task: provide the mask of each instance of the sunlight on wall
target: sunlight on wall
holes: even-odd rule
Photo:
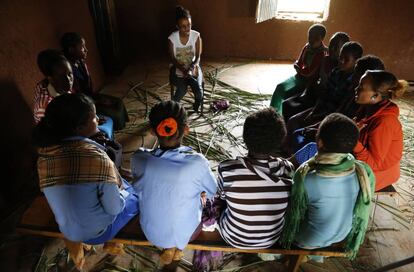
[[[300,20],[321,21],[326,20],[328,14],[329,4],[329,0],[277,0],[276,18],[285,19]]]
[[[257,5],[256,14],[256,24],[274,18],[280,19],[295,20],[304,20],[320,22],[326,20],[328,16],[328,13],[330,0],[259,0]]]

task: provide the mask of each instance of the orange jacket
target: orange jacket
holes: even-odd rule
[[[400,174],[400,161],[402,157],[403,147],[403,136],[402,127],[399,118],[399,106],[388,100],[381,102],[379,109],[374,114],[367,118],[362,119],[357,117],[357,123],[360,128],[360,135],[359,140],[354,149],[354,154],[357,159],[366,162],[372,169],[376,178],[376,191],[386,187],[398,181]]]

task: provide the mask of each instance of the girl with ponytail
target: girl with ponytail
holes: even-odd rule
[[[355,119],[360,130],[360,137],[354,149],[354,154],[358,160],[364,161],[371,167],[375,174],[376,180],[376,191],[380,190],[398,181],[400,174],[400,161],[402,156],[403,146],[403,134],[401,124],[399,120],[399,107],[390,100],[400,98],[408,88],[408,83],[404,80],[398,80],[392,73],[381,70],[368,70],[362,77],[355,91],[355,102],[361,106]]]

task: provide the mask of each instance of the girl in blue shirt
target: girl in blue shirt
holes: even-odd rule
[[[64,94],[53,99],[46,109],[46,114],[35,129],[35,141],[38,148],[39,157],[37,162],[40,186],[54,214],[60,230],[65,235],[65,242],[72,258],[77,268],[81,269],[85,261],[82,242],[90,245],[103,243],[113,238],[122,227],[138,213],[138,199],[131,186],[121,178],[114,164],[107,155],[102,146],[87,138],[97,133],[97,120],[94,103],[85,94]],[[121,244],[106,243],[104,247],[110,253],[114,254],[123,252]]]
[[[189,147],[181,145],[183,137],[188,131],[186,110],[176,101],[165,101],[154,106],[151,110],[149,117],[152,134],[158,138],[160,147],[153,150],[139,149],[131,158],[131,169],[136,181],[133,185],[138,195],[140,208],[140,221],[141,227],[147,239],[153,244],[164,249],[160,260],[165,264],[180,260],[182,256],[182,251],[191,239],[195,239],[201,228],[201,222],[202,204],[199,196],[205,192],[206,197],[211,198],[216,193],[217,183],[206,158],[202,155],[195,152]]]

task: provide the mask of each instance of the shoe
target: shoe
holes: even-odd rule
[[[82,243],[82,244],[84,251],[88,251],[92,250],[93,245],[92,247],[92,245],[87,245],[89,244]]]
[[[124,249],[123,251],[123,247],[124,247],[122,243],[120,243],[106,242],[103,247],[103,250],[107,253],[111,255],[121,255],[125,253]]]
[[[81,271],[84,265],[85,261],[84,250],[83,243],[79,242],[75,242],[65,239],[64,238],[65,245],[68,250],[69,254],[70,257],[78,270]]]
[[[177,248],[170,248],[168,249],[164,249],[161,254],[160,257],[160,259],[161,263],[167,265],[171,263],[175,255],[176,249]]]
[[[184,255],[183,251],[178,249],[176,249],[175,253],[172,260],[175,261],[180,261],[181,259]]]

